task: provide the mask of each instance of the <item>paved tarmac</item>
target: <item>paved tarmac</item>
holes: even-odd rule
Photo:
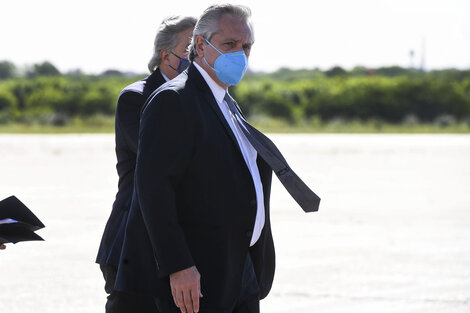
[[[277,269],[273,288],[268,298],[261,302],[262,313],[300,312],[307,313],[466,313],[470,312],[470,135],[277,135],[269,135],[284,153],[291,166],[322,198],[320,212],[305,214],[289,196],[278,181],[274,179],[271,204],[273,230],[277,255]],[[112,135],[0,135],[0,199],[14,194],[30,207],[45,224],[46,228],[38,232],[47,241],[18,243],[0,252],[0,313],[104,313],[105,296],[101,274],[94,260],[104,226],[111,209],[117,185],[115,169],[114,140]]]

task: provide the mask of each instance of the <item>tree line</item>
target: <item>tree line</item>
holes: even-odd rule
[[[354,120],[365,121],[374,120],[397,124],[402,123],[439,123],[470,122],[470,70],[447,69],[427,72],[394,66],[373,69],[357,67],[349,71],[337,66],[324,71],[318,69],[302,70],[281,69],[271,73],[257,73],[249,72],[239,85],[231,88],[231,92],[249,117],[266,116],[283,120],[293,124],[313,120],[328,122],[338,120]],[[14,64],[4,61],[0,63],[0,124],[12,123],[66,125],[73,119],[85,119],[98,115],[113,117],[118,94],[125,86],[147,75],[129,75],[115,70],[109,70],[97,75],[86,75],[78,71],[62,74],[49,62],[36,64],[19,75]]]

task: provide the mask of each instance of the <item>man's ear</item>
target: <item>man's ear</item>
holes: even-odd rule
[[[196,42],[195,49],[196,47],[197,56],[203,57],[204,56],[205,40],[203,36],[200,35],[196,37]]]
[[[163,63],[164,62],[168,62],[169,60],[169,58],[170,52],[166,50],[161,50],[160,53],[160,57]]]

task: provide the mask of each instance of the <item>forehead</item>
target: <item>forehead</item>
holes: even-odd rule
[[[247,43],[253,43],[253,37],[252,30],[249,24],[241,19],[230,14],[225,14],[220,17],[219,22],[218,32],[213,37],[219,37],[219,39],[232,39],[237,41],[241,41]]]

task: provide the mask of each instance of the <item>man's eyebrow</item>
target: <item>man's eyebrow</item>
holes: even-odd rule
[[[225,42],[237,42],[241,41],[241,39],[227,38],[222,40]]]
[[[229,38],[221,40],[224,42],[233,42],[237,43],[241,41],[242,41],[242,39]],[[254,43],[254,41],[249,41],[251,42],[247,42],[243,45],[245,46],[247,45],[252,46]]]

